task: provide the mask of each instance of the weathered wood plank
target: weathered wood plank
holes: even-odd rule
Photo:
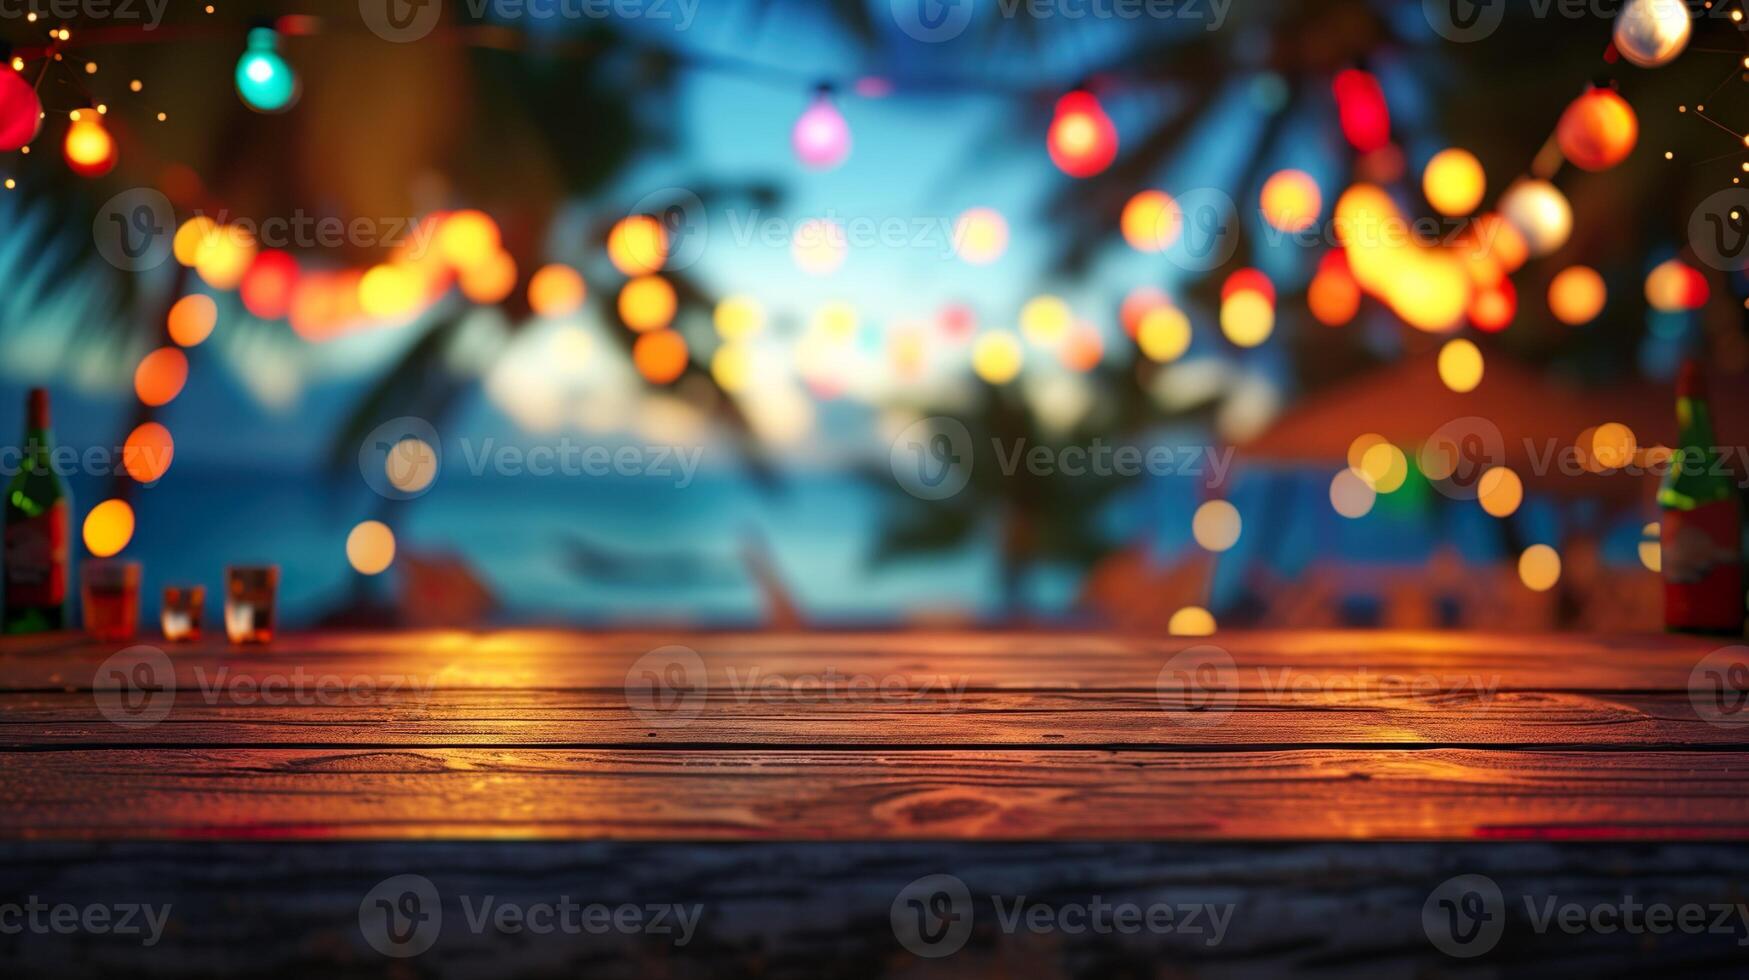
[[[434,842],[0,844],[0,890],[81,906],[131,901],[169,907],[160,943],[148,950],[122,936],[0,934],[0,964],[11,976],[309,976],[796,977],[971,976],[1020,977],[1204,976],[1433,977],[1476,971],[1488,976],[1741,975],[1743,922],[1718,933],[1538,929],[1525,907],[1551,900],[1584,906],[1738,904],[1749,891],[1749,848],[1716,845],[1528,844],[1144,844],[776,843],[720,844]],[[665,904],[699,910],[691,937],[647,933],[543,934],[474,927],[466,912],[485,898],[520,909],[571,899],[611,906]],[[1220,934],[1204,914],[1179,931],[1124,935],[1004,928],[994,904],[1019,899],[1059,909],[1094,903],[1197,905],[1223,910]],[[1459,874],[1488,876],[1501,890],[1505,924],[1495,948],[1470,962],[1447,958],[1429,941],[1421,907],[1441,882]],[[921,960],[900,943],[890,909],[908,884],[934,874],[960,879],[974,905],[966,945],[938,960]],[[426,953],[391,961],[370,947],[360,915],[365,896],[387,878],[411,874],[428,879],[442,915]]]
[[[1277,840],[1577,838],[1749,840],[1749,753],[1579,752],[1366,749],[1259,752],[1023,751],[612,751],[444,749],[362,751],[261,749],[113,750],[8,753],[6,799],[0,803],[0,835],[9,838],[597,838],[639,840],[902,839],[1021,840]]]
[[[451,689],[624,689],[629,671],[651,666],[640,657],[677,644],[698,652],[705,673],[687,680],[714,691],[752,683],[872,682],[914,689],[947,684],[972,688],[1152,690],[1172,655],[1193,647],[1216,645],[1232,656],[1238,689],[1265,690],[1297,686],[1435,690],[1685,690],[1698,660],[1730,641],[1686,636],[1515,635],[1399,631],[1233,632],[1202,640],[1076,633],[942,632],[765,634],[521,631],[453,632],[288,636],[266,648],[230,648],[221,642],[165,648],[176,668],[175,687],[195,687],[225,672],[283,676],[297,670],[346,682],[364,679]],[[2,639],[0,643],[0,691],[90,689],[95,671],[122,645]]]
[[[1086,691],[847,692],[777,690],[717,691],[668,712],[652,710],[618,692],[584,691],[411,690],[263,695],[251,688],[243,691],[180,690],[163,721],[135,728],[111,723],[91,693],[0,694],[0,750],[106,746],[267,747],[653,747],[683,745],[776,748],[786,746],[1091,746],[1240,748],[1414,744],[1450,746],[1749,749],[1749,727],[1723,727],[1703,719],[1686,693],[1471,692],[1399,695],[1351,691],[1232,692],[1189,700],[1181,695]]]

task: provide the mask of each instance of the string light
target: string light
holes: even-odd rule
[[[1119,143],[1115,127],[1096,98],[1088,91],[1078,90],[1065,95],[1057,102],[1054,118],[1047,135],[1047,149],[1054,164],[1065,173],[1075,178],[1088,178],[1103,172],[1116,159]]]
[[[792,148],[803,165],[816,170],[830,170],[839,166],[848,158],[851,148],[851,136],[848,124],[834,102],[830,85],[818,89],[812,102],[797,120],[792,131]]]
[[[278,52],[278,33],[269,26],[251,28],[247,36],[246,47],[236,66],[235,81],[238,94],[246,105],[258,112],[275,113],[287,110],[296,102],[299,92],[299,82],[291,67]]]
[[[77,110],[71,115],[72,121],[63,144],[64,156],[70,168],[78,175],[89,178],[103,177],[115,167],[117,160],[116,142],[101,123],[101,113],[90,110]]]
[[[23,65],[15,60],[12,71],[0,71],[0,152],[8,152],[22,148],[34,140],[40,131],[42,116],[42,107],[34,87],[16,72]]]

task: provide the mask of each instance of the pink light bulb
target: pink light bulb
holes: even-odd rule
[[[848,125],[828,94],[821,94],[798,119],[792,133],[792,145],[799,160],[807,167],[820,170],[829,170],[841,165],[851,152],[851,137]]]

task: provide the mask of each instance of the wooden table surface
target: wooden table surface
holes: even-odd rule
[[[1603,637],[1361,632],[1225,633],[1203,641],[1068,633],[941,632],[769,634],[524,632],[296,635],[255,650],[210,643],[140,652],[58,636],[0,641],[0,838],[15,840],[357,840],[516,839],[662,841],[1212,841],[1495,840],[1738,841],[1749,838],[1749,728],[1733,726],[1730,698],[1713,707],[1702,663],[1730,666],[1729,642],[1687,637]]]

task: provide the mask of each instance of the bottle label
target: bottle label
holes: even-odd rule
[[[69,533],[68,503],[64,498],[53,503],[45,513],[32,518],[15,519],[6,525],[4,533],[5,577],[5,603],[10,608],[47,607],[62,605],[67,598]]]
[[[1742,538],[1742,524],[1736,499],[1708,503],[1692,510],[1665,510],[1661,530],[1662,570],[1665,581],[1666,621],[1671,628],[1740,632],[1745,619],[1745,595],[1742,554],[1739,549]]]

